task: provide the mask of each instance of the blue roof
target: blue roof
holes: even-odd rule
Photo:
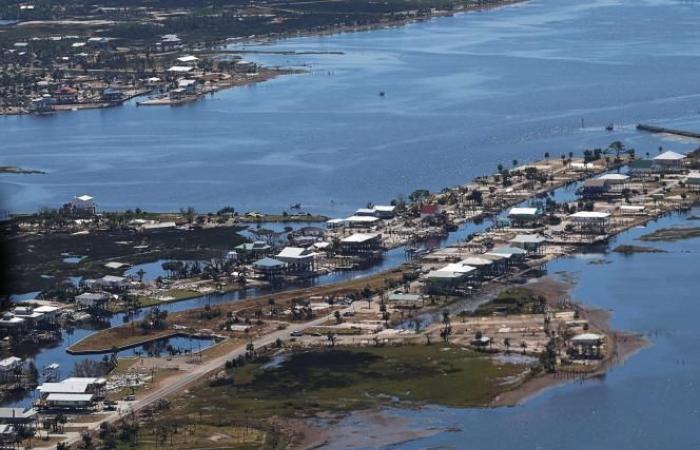
[[[286,263],[272,258],[266,257],[255,262],[253,266],[264,268],[271,268],[286,267],[287,265]]]

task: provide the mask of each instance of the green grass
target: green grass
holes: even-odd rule
[[[190,394],[177,399],[170,418],[202,412],[213,419],[223,415],[228,418],[264,419],[274,416],[309,416],[322,411],[348,411],[395,403],[434,404],[457,407],[484,406],[505,389],[506,378],[524,373],[525,366],[512,364],[496,364],[488,356],[458,347],[438,345],[330,349],[293,353],[278,367],[263,368],[265,361],[254,363],[229,371],[229,384],[219,385],[204,384],[190,390]]]
[[[503,314],[511,315],[514,314],[526,314],[543,313],[542,309],[544,305],[544,299],[535,295],[530,289],[519,287],[507,289],[500,293],[497,298],[479,306],[475,312],[475,315],[486,316],[484,315]]]

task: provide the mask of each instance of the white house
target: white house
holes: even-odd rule
[[[686,157],[685,155],[671,151],[666,151],[653,158],[654,166],[655,171],[665,173],[672,173],[681,171],[683,168],[683,164]]]
[[[80,195],[73,198],[69,204],[70,208],[75,212],[80,212],[94,214],[96,210],[96,205],[93,197],[88,195]]]

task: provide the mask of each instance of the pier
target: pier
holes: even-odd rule
[[[683,130],[673,129],[659,126],[644,124],[638,124],[636,128],[641,131],[644,131],[654,133],[659,133],[668,134],[686,137],[700,139],[700,132],[695,132]]]

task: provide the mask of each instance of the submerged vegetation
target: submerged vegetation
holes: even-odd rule
[[[672,241],[688,239],[700,237],[700,227],[686,227],[680,228],[663,228],[642,236],[639,239],[643,241]]]

